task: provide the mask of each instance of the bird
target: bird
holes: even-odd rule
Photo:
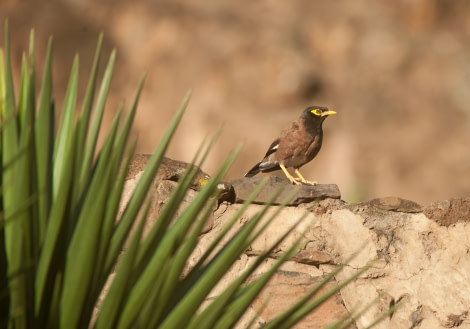
[[[316,181],[307,181],[300,172],[299,168],[312,160],[317,155],[321,148],[323,137],[322,125],[326,117],[336,114],[336,112],[325,107],[319,106],[308,106],[302,113],[298,119],[292,122],[282,130],[278,138],[273,141],[263,159],[245,174],[245,177],[251,177],[261,172],[265,173],[275,171],[281,169],[284,173],[291,183],[298,185],[304,184],[315,185]],[[293,167],[297,177],[292,176],[286,168]]]

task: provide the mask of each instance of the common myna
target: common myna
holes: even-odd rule
[[[336,114],[336,112],[325,107],[312,106],[305,109],[299,118],[291,123],[281,132],[279,137],[273,141],[264,158],[245,174],[245,177],[251,177],[260,172],[269,172],[281,169],[291,182],[298,185],[302,183],[311,184],[316,184],[316,182],[311,182],[306,180],[299,171],[300,167],[309,162],[317,155],[322,145],[323,134],[322,125],[327,116]],[[294,177],[287,171],[286,167],[293,167],[298,177]]]

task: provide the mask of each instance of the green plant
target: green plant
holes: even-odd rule
[[[149,163],[119,221],[115,222],[126,176],[126,170],[134,150],[135,141],[128,143],[143,79],[140,83],[127,116],[121,105],[101,148],[96,148],[115,59],[115,51],[111,54],[99,88],[97,75],[103,37],[99,38],[96,54],[82,108],[77,112],[78,56],[74,61],[57,133],[54,128],[56,111],[52,95],[52,43],[50,39],[39,95],[35,84],[34,37],[31,33],[29,54],[23,56],[19,94],[16,102],[11,64],[8,28],[5,24],[5,48],[0,53],[0,159],[2,167],[0,178],[0,326],[11,328],[151,328],[232,328],[279,266],[297,250],[295,245],[265,274],[251,284],[245,284],[247,278],[277,246],[267,251],[220,295],[202,310],[201,305],[211,290],[231,266],[268,224],[259,226],[267,208],[252,219],[218,252],[218,244],[245,209],[240,210],[187,275],[181,276],[187,260],[197,244],[199,235],[216,199],[217,186],[235,158],[238,149],[229,157],[215,176],[209,180],[189,207],[176,218],[176,211],[197,172],[197,166],[189,166],[169,201],[159,215],[158,220],[146,238],[142,238],[143,223],[149,208],[147,193],[168,145],[188,103],[189,95],[185,98]],[[318,290],[314,290],[290,310],[271,323],[266,324],[266,328],[289,328],[320,303],[308,299]],[[94,306],[115,266],[115,276],[99,312],[96,322],[92,322]],[[212,143],[203,143],[193,162],[201,165]],[[126,240],[129,244],[119,264],[117,260]],[[324,296],[322,300],[340,290],[341,285]],[[136,231],[131,235],[131,229],[137,225]]]

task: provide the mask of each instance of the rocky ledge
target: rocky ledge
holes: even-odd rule
[[[373,261],[372,266],[361,276],[343,289],[316,312],[309,315],[294,328],[322,328],[348,312],[366,305],[379,296],[379,301],[355,321],[356,328],[364,328],[391,306],[399,302],[403,305],[375,328],[470,328],[470,225],[470,198],[455,198],[422,206],[410,201],[395,197],[376,199],[356,204],[349,204],[341,201],[337,185],[300,186],[298,193],[281,212],[264,233],[239,260],[209,298],[222,292],[227,284],[250,264],[256,256],[270,246],[276,239],[300,220],[296,228],[258,274],[262,273],[288,246],[301,236],[303,247],[292,260],[286,263],[254,303],[247,320],[260,311],[257,322],[260,326],[293,303],[304,292],[311,288],[337,265],[343,262],[354,253],[358,253],[336,277],[336,282],[343,280]],[[189,266],[197,261],[198,257],[236,211],[262,178],[237,179],[219,187],[225,192],[206,227]],[[154,218],[175,186],[185,164],[174,160],[165,160],[152,188],[155,199],[153,208],[149,218]],[[281,189],[282,193],[274,202],[269,212],[275,212],[278,206],[295,187],[278,178],[270,177],[262,192],[233,229],[238,229],[264,206],[275,191]],[[140,156],[139,165],[134,166],[127,182],[127,192],[132,192],[148,157]],[[210,177],[201,171],[200,177],[194,183],[194,189],[189,192],[182,207],[190,203],[198,191],[201,181]],[[247,323],[242,318],[240,328]]]

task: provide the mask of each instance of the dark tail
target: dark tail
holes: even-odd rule
[[[261,163],[262,162],[258,163],[250,170],[243,176],[247,177],[251,177],[255,175],[260,172],[260,168],[259,166]]]

